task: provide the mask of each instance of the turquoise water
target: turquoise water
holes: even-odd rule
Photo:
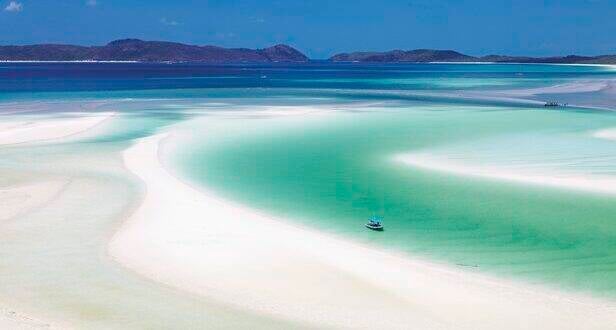
[[[542,66],[521,66],[539,77],[519,79],[499,74],[519,71],[515,67],[497,68],[481,66],[491,77],[448,77],[449,72],[437,72],[432,78],[326,77],[305,79],[320,88],[193,91],[207,94],[198,107],[195,100],[176,104],[177,111],[191,112],[198,111],[253,110],[249,106],[316,106],[340,110],[323,118],[301,122],[286,118],[245,119],[240,116],[218,116],[200,131],[194,132],[198,138],[178,153],[178,165],[182,174],[223,196],[274,215],[359,241],[497,275],[612,296],[616,293],[616,228],[614,196],[576,190],[486,179],[415,168],[392,160],[396,154],[417,152],[463,160],[471,166],[489,165],[513,171],[525,170],[583,176],[614,176],[616,168],[616,142],[592,138],[592,132],[616,126],[616,116],[608,112],[586,110],[582,108],[553,111],[500,101],[492,104],[481,101],[420,97],[413,93],[420,84],[429,92],[444,90],[496,90],[537,87],[590,79],[611,79],[612,75],[595,68],[580,68],[577,74],[570,72],[576,67],[558,67],[558,78],[538,69]],[[384,215],[387,231],[378,235],[364,230],[363,221],[372,214]],[[349,84],[370,84],[371,88],[350,88]],[[212,107],[203,107],[209,102],[224,102]],[[593,70],[599,70],[599,76],[591,76]],[[332,84],[344,84],[334,89]]]
[[[616,126],[616,117],[610,113],[543,111],[533,109],[437,104],[421,105],[415,104],[360,113],[341,113],[312,122],[308,120],[299,126],[296,121],[285,119],[264,119],[234,123],[232,119],[216,123],[217,129],[202,138],[201,146],[189,146],[180,154],[182,170],[192,179],[214,189],[224,197],[241,202],[279,217],[299,221],[306,225],[364,242],[494,274],[571,289],[610,295],[616,294],[616,208],[615,197],[587,192],[469,177],[415,168],[395,162],[391,158],[400,152],[429,152],[467,158],[469,164],[503,166],[516,162],[516,169],[539,169],[548,174],[559,171],[569,175],[614,175],[616,168],[616,142],[592,138],[591,131]],[[363,223],[372,213],[385,216],[386,232],[377,234],[364,230]]]
[[[525,100],[479,97],[490,93],[584,81],[614,80],[616,72],[607,68],[545,65],[339,65],[314,63],[307,65],[240,66],[152,65],[8,65],[0,68],[0,113],[15,111],[58,114],[75,111],[117,111],[119,115],[103,134],[53,147],[43,147],[21,154],[19,147],[1,150],[0,170],[19,168],[25,162],[29,171],[43,171],[55,163],[31,162],[31,154],[42,160],[67,157],[79,161],[79,150],[99,151],[112,158],[136,140],[198,117],[202,126],[186,126],[194,141],[179,150],[176,164],[180,174],[227,198],[290,221],[372,245],[486,273],[614,297],[616,292],[616,196],[458,175],[416,168],[394,161],[395,154],[419,153],[463,161],[470,166],[487,165],[512,171],[535,171],[577,176],[616,176],[616,142],[594,138],[591,132],[616,126],[616,114],[579,107],[550,111]],[[44,256],[55,249],[51,238],[35,246],[28,240],[28,230],[23,235],[7,242],[6,256]],[[111,234],[118,225],[107,218],[71,234],[72,243],[102,228]],[[583,94],[586,103],[614,109],[613,96],[603,93]],[[263,110],[303,111],[308,106],[326,114],[303,116],[258,115]],[[386,230],[378,234],[364,229],[363,224],[373,214],[384,215]],[[51,278],[64,279],[71,259],[57,252],[61,267],[45,270]],[[109,269],[97,264],[88,269],[105,277]],[[3,291],[18,297],[20,282]],[[98,244],[83,252],[90,256],[100,253]],[[25,278],[30,286],[40,282],[37,274]],[[174,319],[171,308],[159,316],[164,320]],[[67,285],[59,280],[49,284],[49,288]],[[185,314],[199,314],[198,306]],[[138,298],[147,301],[149,296],[142,292]],[[105,242],[106,236],[99,233],[98,242]],[[12,272],[6,278],[19,282]],[[72,172],[64,165],[58,172]],[[572,93],[567,100],[583,96]],[[102,198],[92,198],[91,203],[101,202]]]

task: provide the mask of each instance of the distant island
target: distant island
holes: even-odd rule
[[[384,52],[357,52],[336,54],[330,58],[330,61],[337,62],[366,62],[397,63],[406,62],[415,63],[438,62],[476,62],[489,63],[493,62],[500,63],[543,63],[566,64],[616,64],[616,55],[584,56],[573,55],[558,57],[535,57],[519,56],[491,55],[478,57],[467,55],[451,50],[416,49],[407,51],[401,50],[395,50]]]
[[[114,41],[102,46],[84,46],[60,44],[44,44],[17,46],[0,46],[0,61],[122,61],[145,62],[191,62],[214,63],[250,63],[285,62],[309,62],[309,58],[301,52],[291,46],[280,44],[271,47],[260,49],[236,48],[226,48],[208,45],[203,46],[163,41],[147,41],[136,39],[123,39]],[[450,50],[417,49],[413,50],[395,50],[383,52],[361,52],[339,53],[328,59],[333,62],[412,63],[445,62],[515,63],[595,64],[616,64],[616,55],[584,56],[575,55],[548,57],[540,57],[493,55],[477,57]]]
[[[201,46],[161,41],[145,41],[137,39],[123,39],[110,42],[103,46],[85,46],[54,44],[47,44],[16,46],[0,46],[0,61],[127,61],[150,62],[164,62],[168,61],[183,62],[227,63],[236,62],[303,62],[308,61],[307,57],[297,50],[287,45],[281,44],[262,49],[232,48],[225,48],[214,46]]]

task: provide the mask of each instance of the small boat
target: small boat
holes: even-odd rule
[[[374,216],[370,218],[369,217],[369,222],[365,225],[366,227],[372,230],[379,231],[383,231],[383,226],[381,222],[383,220],[379,217]]]
[[[558,107],[563,106],[563,105],[557,102],[553,101],[549,101],[544,104],[544,107]]]

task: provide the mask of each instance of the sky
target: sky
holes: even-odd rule
[[[340,52],[427,48],[456,50],[471,55],[501,54],[542,56],[576,54],[587,55],[616,54],[616,0],[456,0],[338,0],[288,1],[280,0],[213,0],[209,1],[185,0],[0,0],[0,44],[70,43],[85,45],[102,45],[112,40],[131,37],[147,40],[164,40],[203,45],[208,44],[229,47],[261,48],[280,43],[290,44],[314,59],[323,59]]]

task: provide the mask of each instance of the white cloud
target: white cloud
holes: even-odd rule
[[[162,18],[159,22],[165,25],[174,26],[180,25],[180,23],[174,20],[169,20],[166,18]]]
[[[22,11],[23,8],[22,3],[17,2],[15,1],[11,1],[5,8],[4,10],[10,12],[18,12]]]
[[[96,0],[87,0],[86,3],[87,6],[94,7],[98,5],[98,1]]]

